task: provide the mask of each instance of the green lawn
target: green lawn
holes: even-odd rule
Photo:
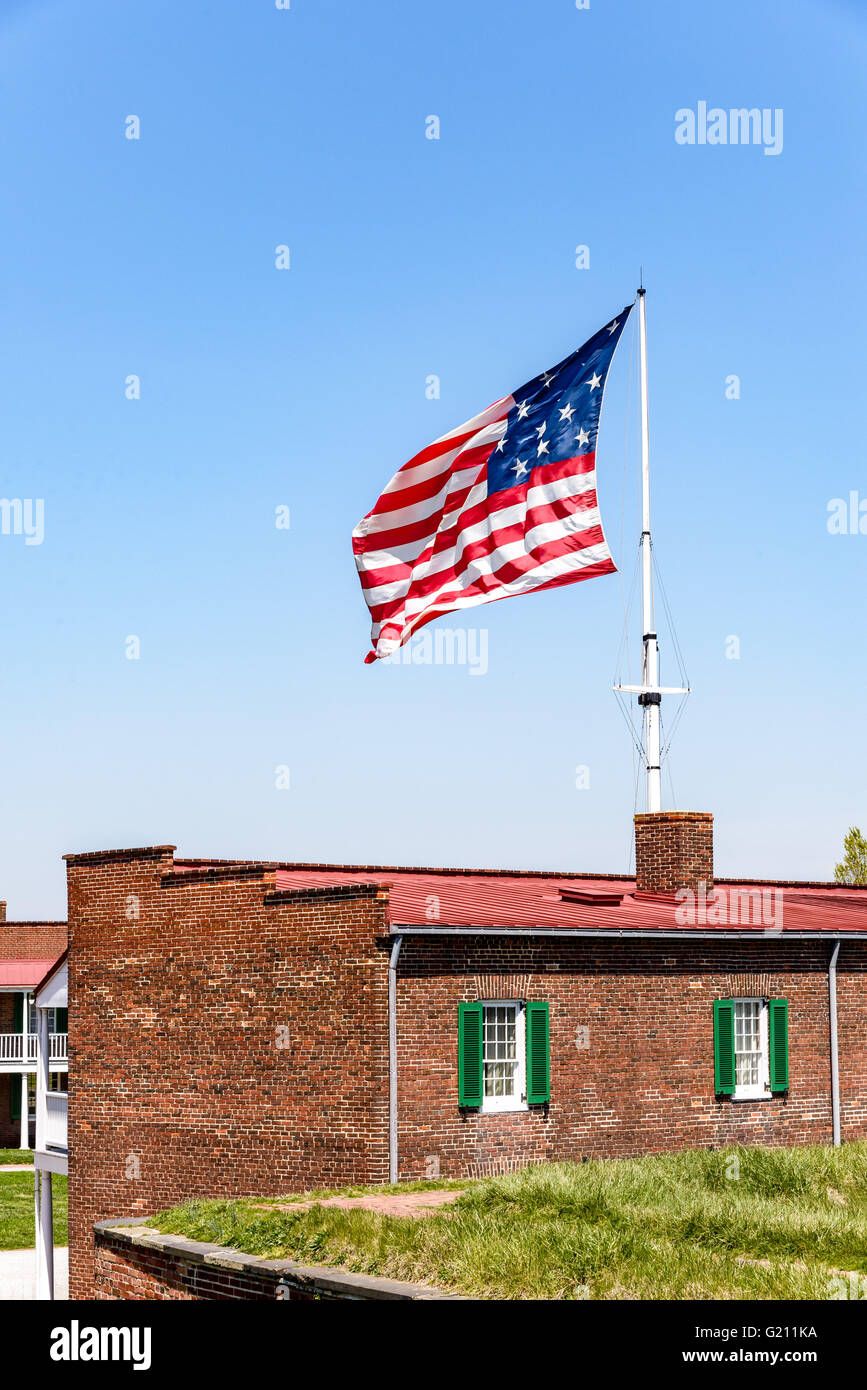
[[[34,1177],[32,1172],[0,1173],[0,1250],[21,1249],[34,1247]],[[54,1173],[52,1186],[53,1198],[55,1245],[67,1245],[67,1177]]]
[[[346,1194],[463,1186],[466,1194],[437,1214],[415,1220],[320,1206],[298,1213],[257,1211],[251,1201],[192,1201],[155,1218],[158,1229],[237,1248],[252,1254],[313,1264],[339,1264],[353,1271],[427,1282],[475,1297],[521,1299],[827,1299],[839,1270],[867,1275],[867,1141],[840,1148],[737,1148],[574,1164],[541,1165],[495,1179],[463,1183],[417,1183],[395,1188],[345,1189]]]
[[[16,1149],[0,1148],[0,1166],[12,1164],[33,1164],[33,1151],[28,1149]]]

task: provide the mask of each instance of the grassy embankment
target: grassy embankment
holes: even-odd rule
[[[341,1195],[463,1187],[463,1195],[434,1215],[414,1220],[319,1205],[297,1212],[261,1210],[261,1200],[189,1202],[154,1220],[160,1230],[233,1247],[256,1255],[343,1267],[358,1272],[429,1283],[470,1296],[507,1299],[826,1299],[840,1271],[867,1275],[867,1142],[827,1148],[736,1148],[574,1164],[547,1164],[485,1181],[404,1184],[396,1188],[343,1189]]]

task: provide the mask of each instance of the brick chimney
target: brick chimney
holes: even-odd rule
[[[713,885],[713,817],[711,813],[697,812],[663,811],[652,813],[644,813],[635,815],[636,888],[639,893],[672,894],[680,888],[698,889],[699,882],[704,882],[709,892]]]
[[[6,923],[6,918],[7,904],[6,900],[0,900],[0,923]]]

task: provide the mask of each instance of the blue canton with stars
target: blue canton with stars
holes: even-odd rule
[[[535,467],[595,451],[604,386],[614,352],[631,309],[630,304],[579,349],[553,368],[530,381],[512,395],[516,403],[507,416],[506,434],[494,448],[487,465],[488,495],[527,482]]]

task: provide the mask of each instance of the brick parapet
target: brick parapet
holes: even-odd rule
[[[96,1299],[328,1301],[398,1301],[461,1300],[461,1296],[428,1286],[358,1274],[341,1268],[304,1266],[289,1260],[259,1258],[229,1247],[194,1241],[182,1236],[161,1233],[136,1218],[120,1221],[100,1221],[94,1225],[95,1275],[93,1295]]]

